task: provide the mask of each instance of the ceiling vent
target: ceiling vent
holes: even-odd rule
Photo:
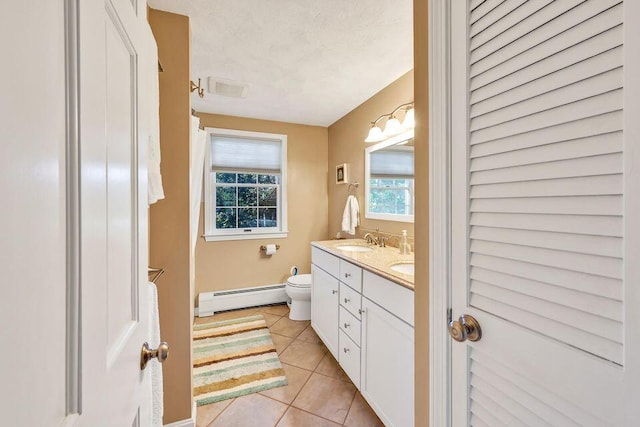
[[[213,77],[208,77],[208,90],[210,93],[229,97],[240,98],[246,98],[250,85],[250,84],[238,82],[230,80]]]

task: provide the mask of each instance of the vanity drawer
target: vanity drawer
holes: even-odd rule
[[[344,307],[340,307],[339,320],[339,325],[341,330],[344,331],[359,347],[361,344],[361,322],[357,318],[347,311]]]
[[[348,285],[356,291],[361,292],[362,288],[362,269],[355,265],[341,259],[339,261],[339,273],[340,271],[339,279],[344,283]]]
[[[358,319],[361,319],[361,294],[353,290],[353,289],[341,282],[340,281],[339,290],[339,295],[340,305],[347,310]]]
[[[339,258],[324,251],[315,247],[312,247],[312,263],[325,271],[333,276],[339,278],[340,266]]]
[[[414,327],[414,292],[402,286],[367,271],[363,273],[363,295],[370,300],[374,302],[405,322]],[[342,294],[340,300],[342,304]],[[339,287],[342,288],[342,283]]]
[[[357,388],[360,389],[360,347],[355,344],[341,329],[339,332],[339,363],[345,372],[349,377]]]

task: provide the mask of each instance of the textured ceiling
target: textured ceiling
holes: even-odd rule
[[[212,76],[251,84],[246,100],[205,93],[204,100],[193,94],[193,108],[198,111],[314,125],[328,126],[405,73],[413,68],[412,21],[412,0],[149,0],[150,7],[190,16],[192,32],[191,61],[192,79],[202,78],[206,91],[206,77]]]

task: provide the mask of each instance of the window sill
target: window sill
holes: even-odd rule
[[[271,239],[287,238],[289,232],[275,232],[271,233],[266,233],[258,234],[260,233],[250,234],[238,234],[216,235],[203,235],[206,242],[224,241],[243,240]]]

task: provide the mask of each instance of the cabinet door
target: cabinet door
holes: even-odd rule
[[[366,298],[363,298],[361,364],[361,392],[371,406],[386,426],[404,427],[414,425],[414,332],[413,328]]]
[[[338,358],[338,336],[339,314],[339,304],[338,293],[339,281],[335,278],[317,266],[312,265],[312,274],[311,323],[313,328],[336,359]]]

